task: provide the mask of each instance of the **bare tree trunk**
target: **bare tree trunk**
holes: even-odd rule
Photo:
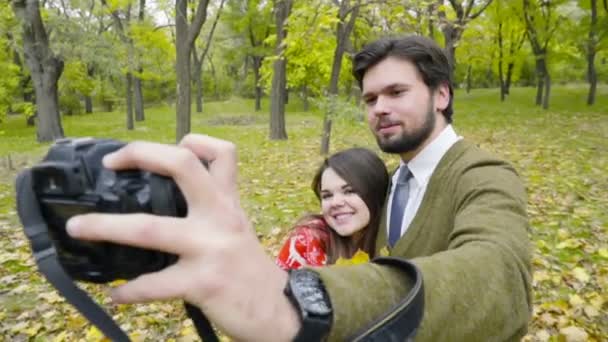
[[[274,63],[273,77],[271,95],[270,131],[269,138],[272,140],[282,140],[287,139],[287,135],[285,125],[285,116],[286,60],[283,54],[284,48],[283,41],[287,33],[284,26],[286,20],[289,16],[292,4],[291,0],[276,0],[275,5],[275,16],[277,37],[276,42],[276,53],[278,57]]]
[[[544,51],[543,50],[542,55],[536,55],[536,72],[537,84],[536,105],[540,106],[541,104],[545,109],[545,102],[548,107],[548,97],[546,91],[550,86],[547,85],[547,80],[550,80],[547,69]]]
[[[144,121],[145,119],[142,86],[142,82],[141,78],[137,77],[133,77],[133,83],[134,81],[133,88],[134,92],[135,116],[135,121]],[[139,72],[141,73],[144,70],[140,68]]]
[[[175,5],[176,20],[175,18],[176,36],[176,71],[177,87],[176,91],[177,95],[176,112],[176,142],[178,142],[187,134],[191,131],[191,63],[191,55],[195,40],[200,33],[201,28],[206,19],[207,13],[208,0],[199,0],[191,25],[189,24],[188,17],[188,0],[176,0]]]
[[[598,39],[597,28],[597,0],[591,0],[591,20],[589,33],[588,37],[587,48],[587,77],[589,84],[589,91],[587,99],[587,104],[592,106],[595,102],[597,83],[597,74],[595,66],[595,58],[597,50]],[[606,5],[606,1],[604,4]]]
[[[127,71],[126,78],[126,114],[127,112],[126,118],[127,130],[134,130],[133,101],[133,77],[131,73]]]
[[[350,7],[350,0],[343,0],[340,5],[338,16],[338,21],[336,29],[336,38],[337,42],[334,54],[332,69],[328,91],[330,104],[325,112],[321,144],[320,155],[328,155],[331,137],[332,119],[335,109],[335,102],[338,96],[338,85],[342,62],[342,58],[344,54],[347,42],[354,26],[355,21],[358,15],[360,6],[360,0],[356,0],[354,5]],[[348,15],[350,15],[348,22],[345,22]]]
[[[472,67],[470,63],[467,67],[467,71],[466,78],[467,82],[466,83],[466,92],[467,94],[470,93],[472,86]]]
[[[90,114],[93,112],[93,103],[92,98],[90,94],[88,94],[84,96],[85,108],[85,113]],[[88,77],[92,79],[94,76],[94,72],[95,68],[90,65],[87,65],[87,73]]]
[[[203,84],[202,79],[203,65],[205,58],[208,53],[215,30],[220,18],[222,10],[226,0],[222,0],[219,6],[218,11],[216,15],[211,28],[207,37],[201,56],[198,56],[196,49],[196,44],[193,44],[192,49],[192,55],[194,63],[194,72],[192,76],[193,77],[196,89],[196,109],[197,113],[202,113],[203,109]]]
[[[16,16],[21,21],[25,60],[31,75],[36,97],[36,105],[38,118],[37,133],[37,139],[41,142],[51,141],[63,137],[64,135],[59,112],[58,100],[57,83],[62,73],[64,64],[62,60],[56,57],[50,48],[47,33],[40,15],[38,0],[13,0],[12,6]]]
[[[255,86],[255,111],[261,111],[261,100],[263,93],[261,85],[261,75],[260,71],[262,63],[263,57],[257,56],[252,56],[253,63],[253,67]]]
[[[509,61],[507,69],[507,73],[505,81],[505,95],[509,95],[510,93],[510,86],[511,84],[514,67],[514,63]]]
[[[549,108],[549,104],[551,85],[551,79],[547,69],[545,72],[545,77],[544,82],[545,88],[543,102],[542,106],[544,110]]]
[[[135,121],[145,121],[144,103],[142,87],[142,79],[138,76],[134,76],[135,115]],[[138,20],[141,24],[144,20],[146,0],[139,0],[138,16]],[[140,75],[143,73],[143,69],[141,61],[141,56],[138,56],[137,63],[138,65],[137,70]]]
[[[176,142],[178,142],[187,134],[191,131],[191,123],[190,119],[191,115],[190,82],[190,54],[191,48],[188,44],[187,36],[188,32],[187,5],[187,0],[176,0],[176,79],[177,83],[176,120]]]
[[[305,112],[309,111],[309,90],[307,85],[304,85],[302,89],[303,105],[304,108],[303,108]]]

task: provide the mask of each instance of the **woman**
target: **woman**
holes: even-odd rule
[[[374,255],[375,242],[389,178],[386,168],[382,160],[373,152],[364,148],[352,148],[334,154],[324,161],[313,178],[312,188],[321,204],[321,215],[307,215],[298,222],[277,256],[277,264],[284,269],[296,269],[306,265],[311,266],[321,266],[335,263],[338,258],[351,258],[359,249],[367,253],[371,259]]]

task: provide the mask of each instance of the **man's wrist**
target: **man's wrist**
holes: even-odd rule
[[[272,327],[272,329],[276,328],[281,330],[278,340],[291,342],[295,338],[301,327],[301,320],[297,311],[287,296],[283,295],[283,288],[281,288],[280,299],[278,305],[277,316],[280,321],[277,327]],[[288,281],[288,272],[281,272],[284,274],[283,281],[284,288]]]

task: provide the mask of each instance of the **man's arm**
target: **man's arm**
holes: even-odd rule
[[[530,252],[525,207],[525,193],[520,179],[509,166],[492,164],[467,169],[458,181],[455,193],[456,201],[454,227],[449,237],[449,245],[447,250],[429,256],[410,259],[420,268],[423,275],[425,292],[425,314],[416,341],[501,341],[516,340],[525,333],[531,309],[529,256]],[[334,323],[331,333],[331,340],[342,340],[351,334],[356,327],[362,327],[385,312],[409,291],[411,284],[393,269],[375,265],[360,265],[352,268],[337,267],[318,270],[328,290],[334,311]]]

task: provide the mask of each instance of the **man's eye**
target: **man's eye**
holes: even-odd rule
[[[374,97],[372,98],[368,98],[364,99],[365,104],[369,106],[374,104],[376,102],[376,98]]]
[[[403,89],[395,89],[391,91],[391,95],[396,96],[398,96],[404,93],[406,91]]]

